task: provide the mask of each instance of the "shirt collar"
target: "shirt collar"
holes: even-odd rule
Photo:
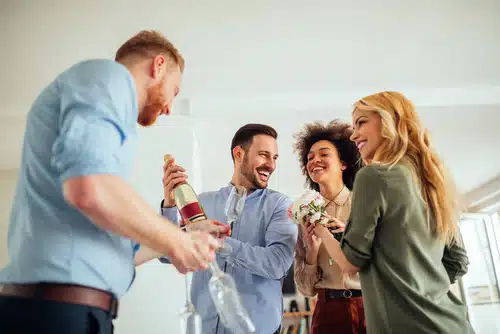
[[[336,205],[341,206],[345,204],[351,193],[349,189],[344,185],[344,186],[342,190],[333,200],[333,201]]]
[[[263,188],[265,189],[255,189],[251,194],[247,195],[247,198],[251,198],[254,197],[259,196],[268,188]],[[227,191],[228,196],[229,195],[233,187],[235,186],[229,181],[227,187],[225,187]]]

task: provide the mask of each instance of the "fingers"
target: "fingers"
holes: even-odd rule
[[[186,170],[180,166],[175,165],[175,160],[171,159],[168,163],[165,163],[163,167],[164,173],[162,183],[163,181],[164,193],[165,199],[169,205],[173,205],[173,196],[172,192],[175,187],[180,184],[186,181],[188,177],[185,173]]]
[[[163,167],[163,171],[164,173],[167,172],[168,167],[173,166],[175,166],[180,167],[180,166],[175,164],[175,158],[172,157],[169,161],[164,163]]]
[[[325,225],[332,233],[340,233],[344,232],[345,228],[345,224],[342,222],[338,220],[334,221],[336,222],[329,223]]]
[[[306,233],[309,234],[312,232],[314,232],[315,224],[308,224],[306,227]]]
[[[313,224],[309,224],[304,227],[305,229],[304,233],[306,240],[306,241],[310,241],[315,236],[315,232],[314,231],[315,225]]]
[[[219,234],[225,235],[229,235],[230,233],[230,226],[214,220],[202,220],[188,225],[188,230],[191,231],[201,231],[209,233],[216,236],[221,235]]]
[[[168,188],[170,190],[174,188],[179,184],[186,181],[188,177],[183,171],[177,170],[171,173],[167,172],[164,176],[163,181],[163,186]]]
[[[210,261],[211,263],[214,259],[215,261],[215,250],[217,250],[220,246],[220,245],[219,241],[215,239],[215,238],[208,234],[206,235],[208,239],[208,244],[210,251],[209,263]]]
[[[219,244],[216,239],[207,233],[199,231],[192,232],[192,239],[193,237],[195,251],[193,255],[196,261],[196,269],[207,269],[209,263],[215,261],[215,250],[218,248]]]
[[[332,216],[328,215],[327,217],[329,220],[330,221],[333,223],[337,223],[345,226],[344,222],[343,222],[337,218],[336,218]]]
[[[163,168],[165,174],[170,174],[176,172],[186,172],[186,170],[182,167],[181,166],[170,163],[168,164],[164,164]]]
[[[175,264],[175,267],[179,273],[183,274],[187,274],[189,272],[187,268],[181,264]]]
[[[217,228],[217,232],[224,235],[225,236],[230,236],[231,234],[231,227],[229,224],[225,224],[215,220],[212,220],[212,224],[216,226]]]
[[[182,167],[178,165],[176,165],[174,159],[163,165],[164,178],[168,176],[173,173],[180,172],[186,172],[186,170]]]

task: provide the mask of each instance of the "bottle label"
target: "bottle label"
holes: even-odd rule
[[[199,220],[206,219],[205,215],[199,203],[200,202],[194,202],[186,205],[179,210],[182,218],[190,223],[194,223],[194,222]]]

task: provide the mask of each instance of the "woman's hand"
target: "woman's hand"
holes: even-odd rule
[[[307,217],[305,224],[301,226],[303,234],[304,247],[306,248],[306,264],[313,265],[317,263],[317,258],[318,254],[322,241],[319,237],[315,235],[315,225],[311,223]]]
[[[344,223],[338,219],[329,215],[324,215],[328,218],[328,223],[323,225],[321,224],[316,224],[314,231],[315,235],[323,239],[326,238],[331,238],[332,234],[343,233],[345,229],[345,223]]]
[[[316,224],[313,232],[315,235],[321,239],[326,239],[326,238],[330,239],[332,238],[332,234],[331,233],[326,226],[327,225],[317,224]]]
[[[324,226],[329,229],[332,234],[341,233],[343,233],[345,230],[346,224],[334,217],[327,215],[325,216],[327,217],[329,222]]]
[[[316,236],[314,231],[315,229],[315,225],[311,223],[310,222],[308,218],[307,217],[305,225],[302,225],[305,245],[308,250],[309,251],[313,251],[317,253],[321,244],[321,239]]]

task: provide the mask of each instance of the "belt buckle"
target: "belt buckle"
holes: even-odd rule
[[[347,289],[345,289],[342,294],[344,298],[348,299],[352,297],[353,294],[351,290]]]

